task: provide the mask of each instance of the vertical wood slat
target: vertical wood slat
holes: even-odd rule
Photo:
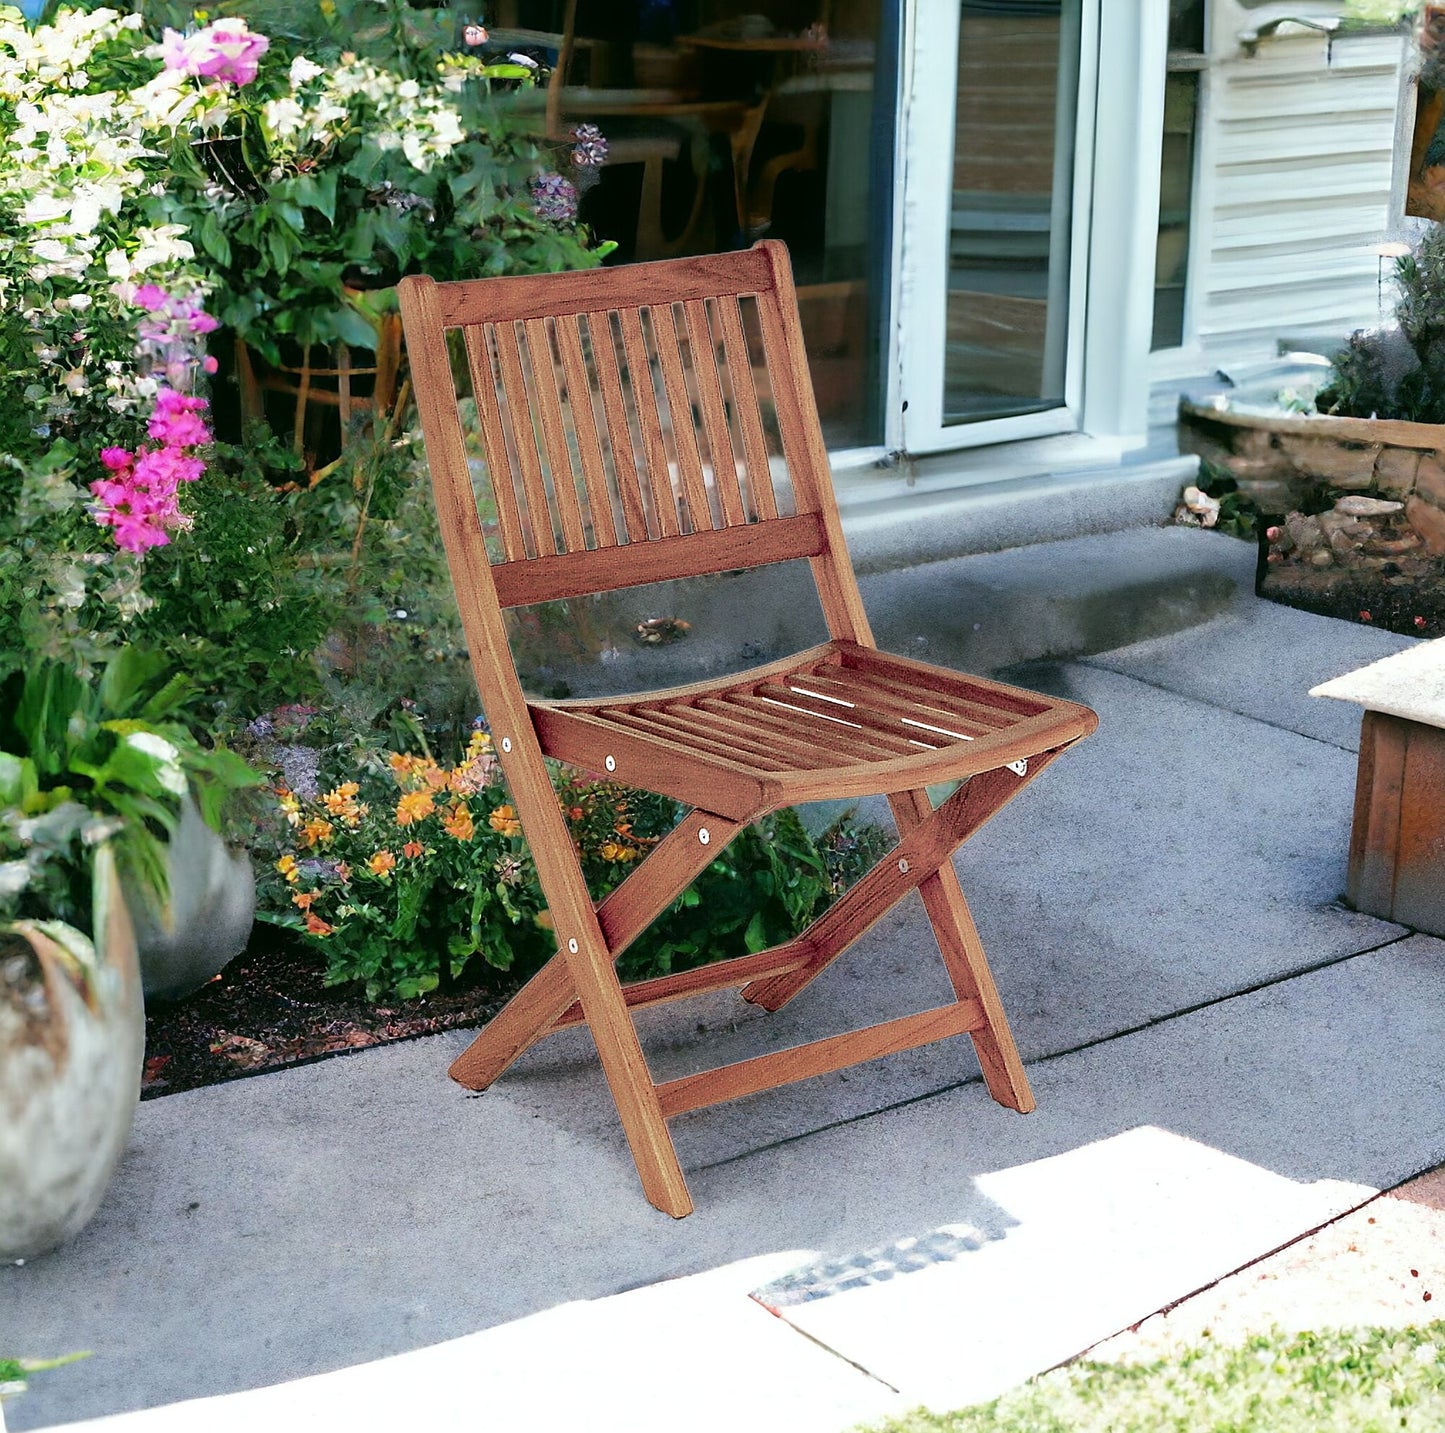
[[[693,532],[704,531],[714,527],[703,476],[691,401],[687,389],[677,331],[671,305],[664,304],[649,307],[655,346],[663,373],[679,474]]]
[[[540,464],[530,406],[515,327],[508,322],[497,324],[494,329],[503,386],[528,511],[527,518],[537,556],[556,555],[557,549]]]
[[[641,499],[641,478],[627,420],[609,311],[588,312],[586,319],[599,387],[602,396],[615,477],[628,542],[646,542],[649,535],[644,506]]]
[[[723,333],[725,354],[743,445],[749,495],[758,518],[766,520],[778,516],[748,348],[742,324],[738,298],[722,295],[715,302]]]
[[[811,510],[823,520],[826,538],[825,552],[809,560],[830,636],[872,648],[875,644],[844,539],[802,337],[795,290],[785,247],[780,243],[766,240],[762,245],[773,281],[770,291],[758,295],[758,307],[763,329],[765,353],[797,511]]]
[[[510,562],[526,559],[526,545],[496,393],[496,380],[484,326],[468,325],[463,332],[474,396],[486,451],[489,480],[498,517],[505,559]]]
[[[618,540],[587,372],[576,315],[566,315],[555,319],[555,333],[565,376],[568,404],[582,468],[594,538],[598,547],[616,546]]]
[[[680,533],[676,498],[670,476],[650,367],[640,320],[640,309],[632,308],[618,311],[634,405],[638,417],[659,536],[674,536]]]
[[[565,545],[569,553],[586,550],[585,533],[570,456],[563,424],[556,368],[546,319],[528,319],[524,324],[526,344],[556,506]]]
[[[692,363],[711,461],[714,484],[719,496],[724,526],[740,525],[746,520],[734,454],[726,420],[725,403],[716,361],[715,345],[705,303],[697,300],[685,302],[683,306],[688,332]]]

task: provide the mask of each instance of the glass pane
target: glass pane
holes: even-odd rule
[[[1079,0],[964,0],[961,11],[950,230],[943,421],[958,423],[1047,410],[1064,403],[1073,155],[1079,57]]]
[[[789,246],[825,439],[832,448],[881,442],[897,70],[897,0],[504,0],[496,9],[491,39],[532,52],[554,71],[545,96],[548,135],[559,144],[559,168],[569,159],[571,129],[584,122],[597,125],[608,143],[604,164],[565,173],[581,182],[580,216],[600,238],[618,242],[614,263],[737,249],[767,235]]]
[[[1204,51],[1205,25],[1205,0],[1170,0],[1170,12],[1168,46],[1170,50],[1180,50],[1198,53]]]
[[[1170,72],[1166,78],[1164,129],[1161,158],[1160,210],[1156,262],[1154,317],[1152,345],[1155,349],[1178,347],[1183,343],[1187,266],[1193,193],[1194,154],[1199,78],[1198,71]]]

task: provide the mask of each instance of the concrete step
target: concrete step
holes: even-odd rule
[[[1214,533],[1170,527],[1143,527],[904,567],[863,576],[859,584],[880,647],[964,670],[986,673],[1024,661],[1095,654],[1206,622],[1252,588],[1256,554],[1252,546]],[[806,566],[795,564],[634,589],[578,600],[543,621],[535,635],[524,633],[517,652],[528,690],[540,695],[600,695],[662,687],[734,672],[825,640],[826,630]],[[638,625],[661,617],[687,623],[684,636],[648,646],[637,639]],[[556,631],[583,635],[584,650],[563,661],[554,656]]]

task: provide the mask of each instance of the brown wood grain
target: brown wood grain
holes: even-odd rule
[[[669,1117],[697,1108],[721,1103],[937,1041],[976,1029],[984,1018],[980,1006],[972,1000],[949,1005],[666,1082],[657,1087],[664,1114]]]
[[[589,1025],[649,1201],[676,1217],[692,1209],[666,1117],[968,1031],[993,1097],[1021,1111],[1033,1098],[950,855],[1098,721],[1086,707],[876,651],[842,536],[784,248],[770,240],[747,253],[563,275],[444,285],[411,277],[399,289],[441,530],[480,693],[560,943],[559,952],[453,1064],[456,1079],[482,1089],[536,1039],[577,1022]],[[502,608],[799,558],[808,558],[831,637],[826,644],[741,674],[628,697],[528,703],[510,658]],[[890,792],[900,843],[795,940],[771,950],[621,988],[614,961],[745,825],[782,804]],[[954,1004],[658,1085],[652,1080],[629,1014],[638,1007],[732,986],[768,1010],[787,1003],[912,889],[920,892],[956,995]],[[669,796],[695,807],[606,900],[594,908],[543,755]],[[483,543],[446,347],[446,327],[464,326],[506,561],[492,567]],[[779,517],[763,428],[759,373],[779,431],[797,515]],[[923,788],[945,779],[964,783],[934,812]],[[670,465],[655,382],[662,382],[676,462]],[[743,300],[759,317],[761,370],[743,316]],[[592,405],[602,398],[606,445]]]

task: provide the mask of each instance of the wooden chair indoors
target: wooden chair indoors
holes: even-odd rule
[[[560,950],[451,1066],[458,1083],[483,1090],[538,1038],[583,1021],[590,1027],[649,1201],[676,1218],[693,1208],[666,1124],[668,1117],[968,1031],[993,1098],[1022,1112],[1034,1107],[1028,1084],[950,855],[1097,720],[1088,708],[877,651],[844,544],[809,380],[786,248],[772,240],[743,252],[573,273],[442,284],[412,276],[399,286],[408,347],[444,542],[482,702],[555,925]],[[503,608],[807,557],[832,640],[746,673],[665,691],[605,700],[531,701],[524,696],[506,640]],[[772,949],[622,988],[613,962],[700,873],[744,824],[787,804],[887,792],[901,837],[894,850],[796,939]],[[652,1080],[629,1009],[728,987],[770,1012],[786,1004],[906,894],[921,894],[957,998],[942,1007],[660,1084]],[[552,757],[679,800],[691,811],[609,897],[594,906],[542,758]],[[461,331],[498,520],[501,561],[490,562],[473,488],[448,339]],[[934,810],[924,788],[948,780],[963,783]],[[770,462],[765,427],[775,423],[783,451]]]

